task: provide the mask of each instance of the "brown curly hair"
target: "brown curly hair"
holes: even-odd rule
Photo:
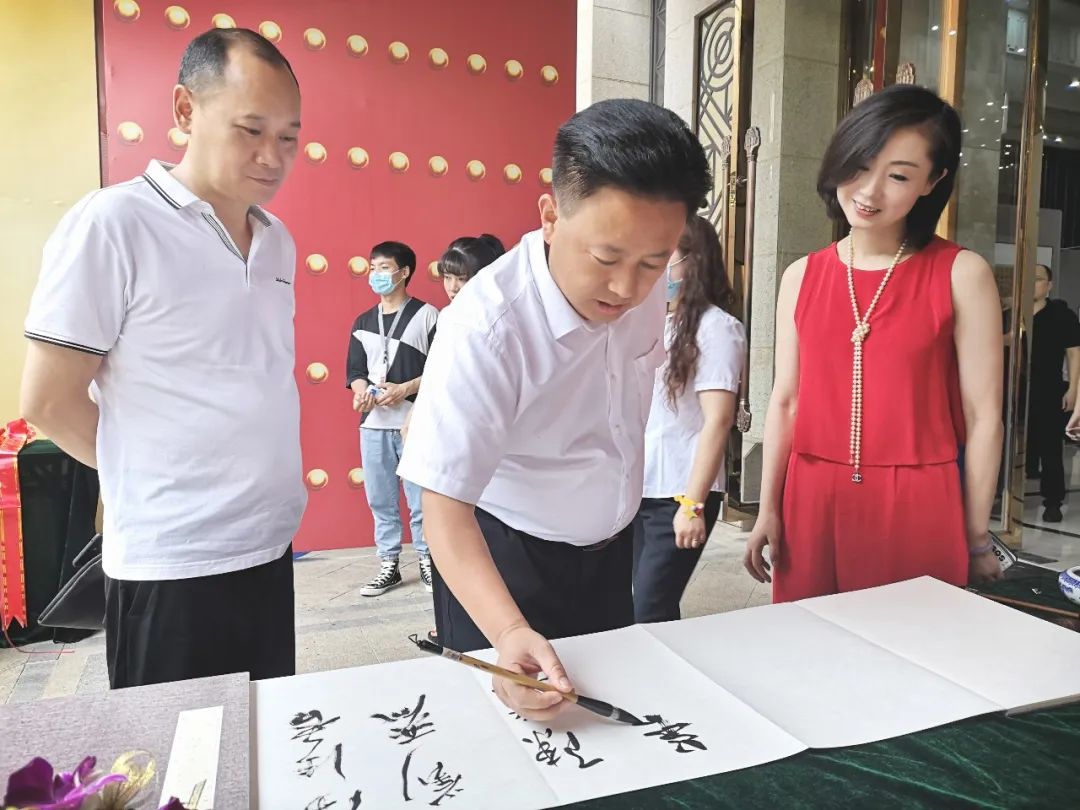
[[[709,221],[695,214],[688,222],[679,243],[679,252],[687,258],[683,265],[683,280],[680,290],[679,303],[674,313],[673,332],[665,377],[665,386],[669,401],[674,405],[696,373],[700,354],[697,333],[704,312],[713,305],[731,313],[735,300],[735,295],[726,274],[719,237]]]

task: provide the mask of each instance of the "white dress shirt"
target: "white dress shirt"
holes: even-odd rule
[[[664,379],[667,367],[667,361],[656,372],[654,394],[645,437],[646,455],[645,479],[643,498],[672,498],[686,493],[699,435],[704,425],[704,416],[698,397],[699,392],[720,390],[738,393],[744,362],[746,340],[744,327],[738,320],[718,307],[712,307],[703,313],[696,336],[700,351],[696,373],[683,390],[673,406],[668,397]],[[713,492],[725,491],[726,469],[722,463],[716,481],[710,486]],[[665,332],[665,345],[669,350],[673,334],[673,315],[669,315]]]
[[[423,488],[481,507],[512,528],[546,540],[587,546],[611,537],[629,524],[640,504],[644,471],[644,432],[651,401],[656,367],[663,361],[664,286],[658,283],[643,303],[609,325],[588,323],[572,308],[550,275],[541,231],[526,234],[519,245],[475,277],[441,314],[398,474]]]
[[[173,580],[242,570],[280,558],[294,537],[306,503],[299,444],[299,397],[294,375],[294,242],[281,220],[255,206],[248,212],[254,235],[246,261],[211,208],[172,176],[167,166],[152,160],[143,177],[91,193],[64,216],[45,246],[41,273],[25,324],[26,337],[103,357],[91,389],[100,411],[96,445],[104,508],[103,568],[108,577],[131,580]]]

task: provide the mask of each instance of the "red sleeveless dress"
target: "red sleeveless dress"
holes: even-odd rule
[[[957,460],[964,433],[954,332],[951,280],[952,265],[961,247],[937,237],[929,245],[897,266],[871,317],[870,332],[864,344],[862,460],[862,483],[853,483],[849,445],[854,321],[844,265],[834,244],[809,256],[795,312],[800,368],[798,410],[783,497],[783,551],[774,571],[773,599],[778,602],[866,588],[927,575],[961,586],[967,583],[968,560],[961,481]],[[865,312],[886,272],[855,270],[854,283],[860,314]]]

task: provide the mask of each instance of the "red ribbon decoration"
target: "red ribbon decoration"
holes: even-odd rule
[[[21,499],[18,469],[18,456],[23,447],[35,438],[35,431],[23,418],[7,424],[6,428],[0,429],[0,629],[6,630],[14,619],[24,628],[28,626],[21,510]]]

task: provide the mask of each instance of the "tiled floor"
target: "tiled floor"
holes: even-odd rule
[[[373,548],[312,553],[296,561],[297,641],[297,670],[302,673],[397,660],[421,655],[406,638],[411,633],[423,633],[433,627],[431,598],[420,585],[415,556],[408,549],[402,559],[405,584],[376,599],[359,596],[359,588],[379,569]],[[0,648],[0,704],[29,701],[108,689],[104,637],[100,634],[62,648],[47,642],[26,647],[21,651]],[[768,587],[754,582],[741,567],[746,535],[720,523],[698,566],[683,600],[683,616],[691,617],[767,603],[770,596]]]

